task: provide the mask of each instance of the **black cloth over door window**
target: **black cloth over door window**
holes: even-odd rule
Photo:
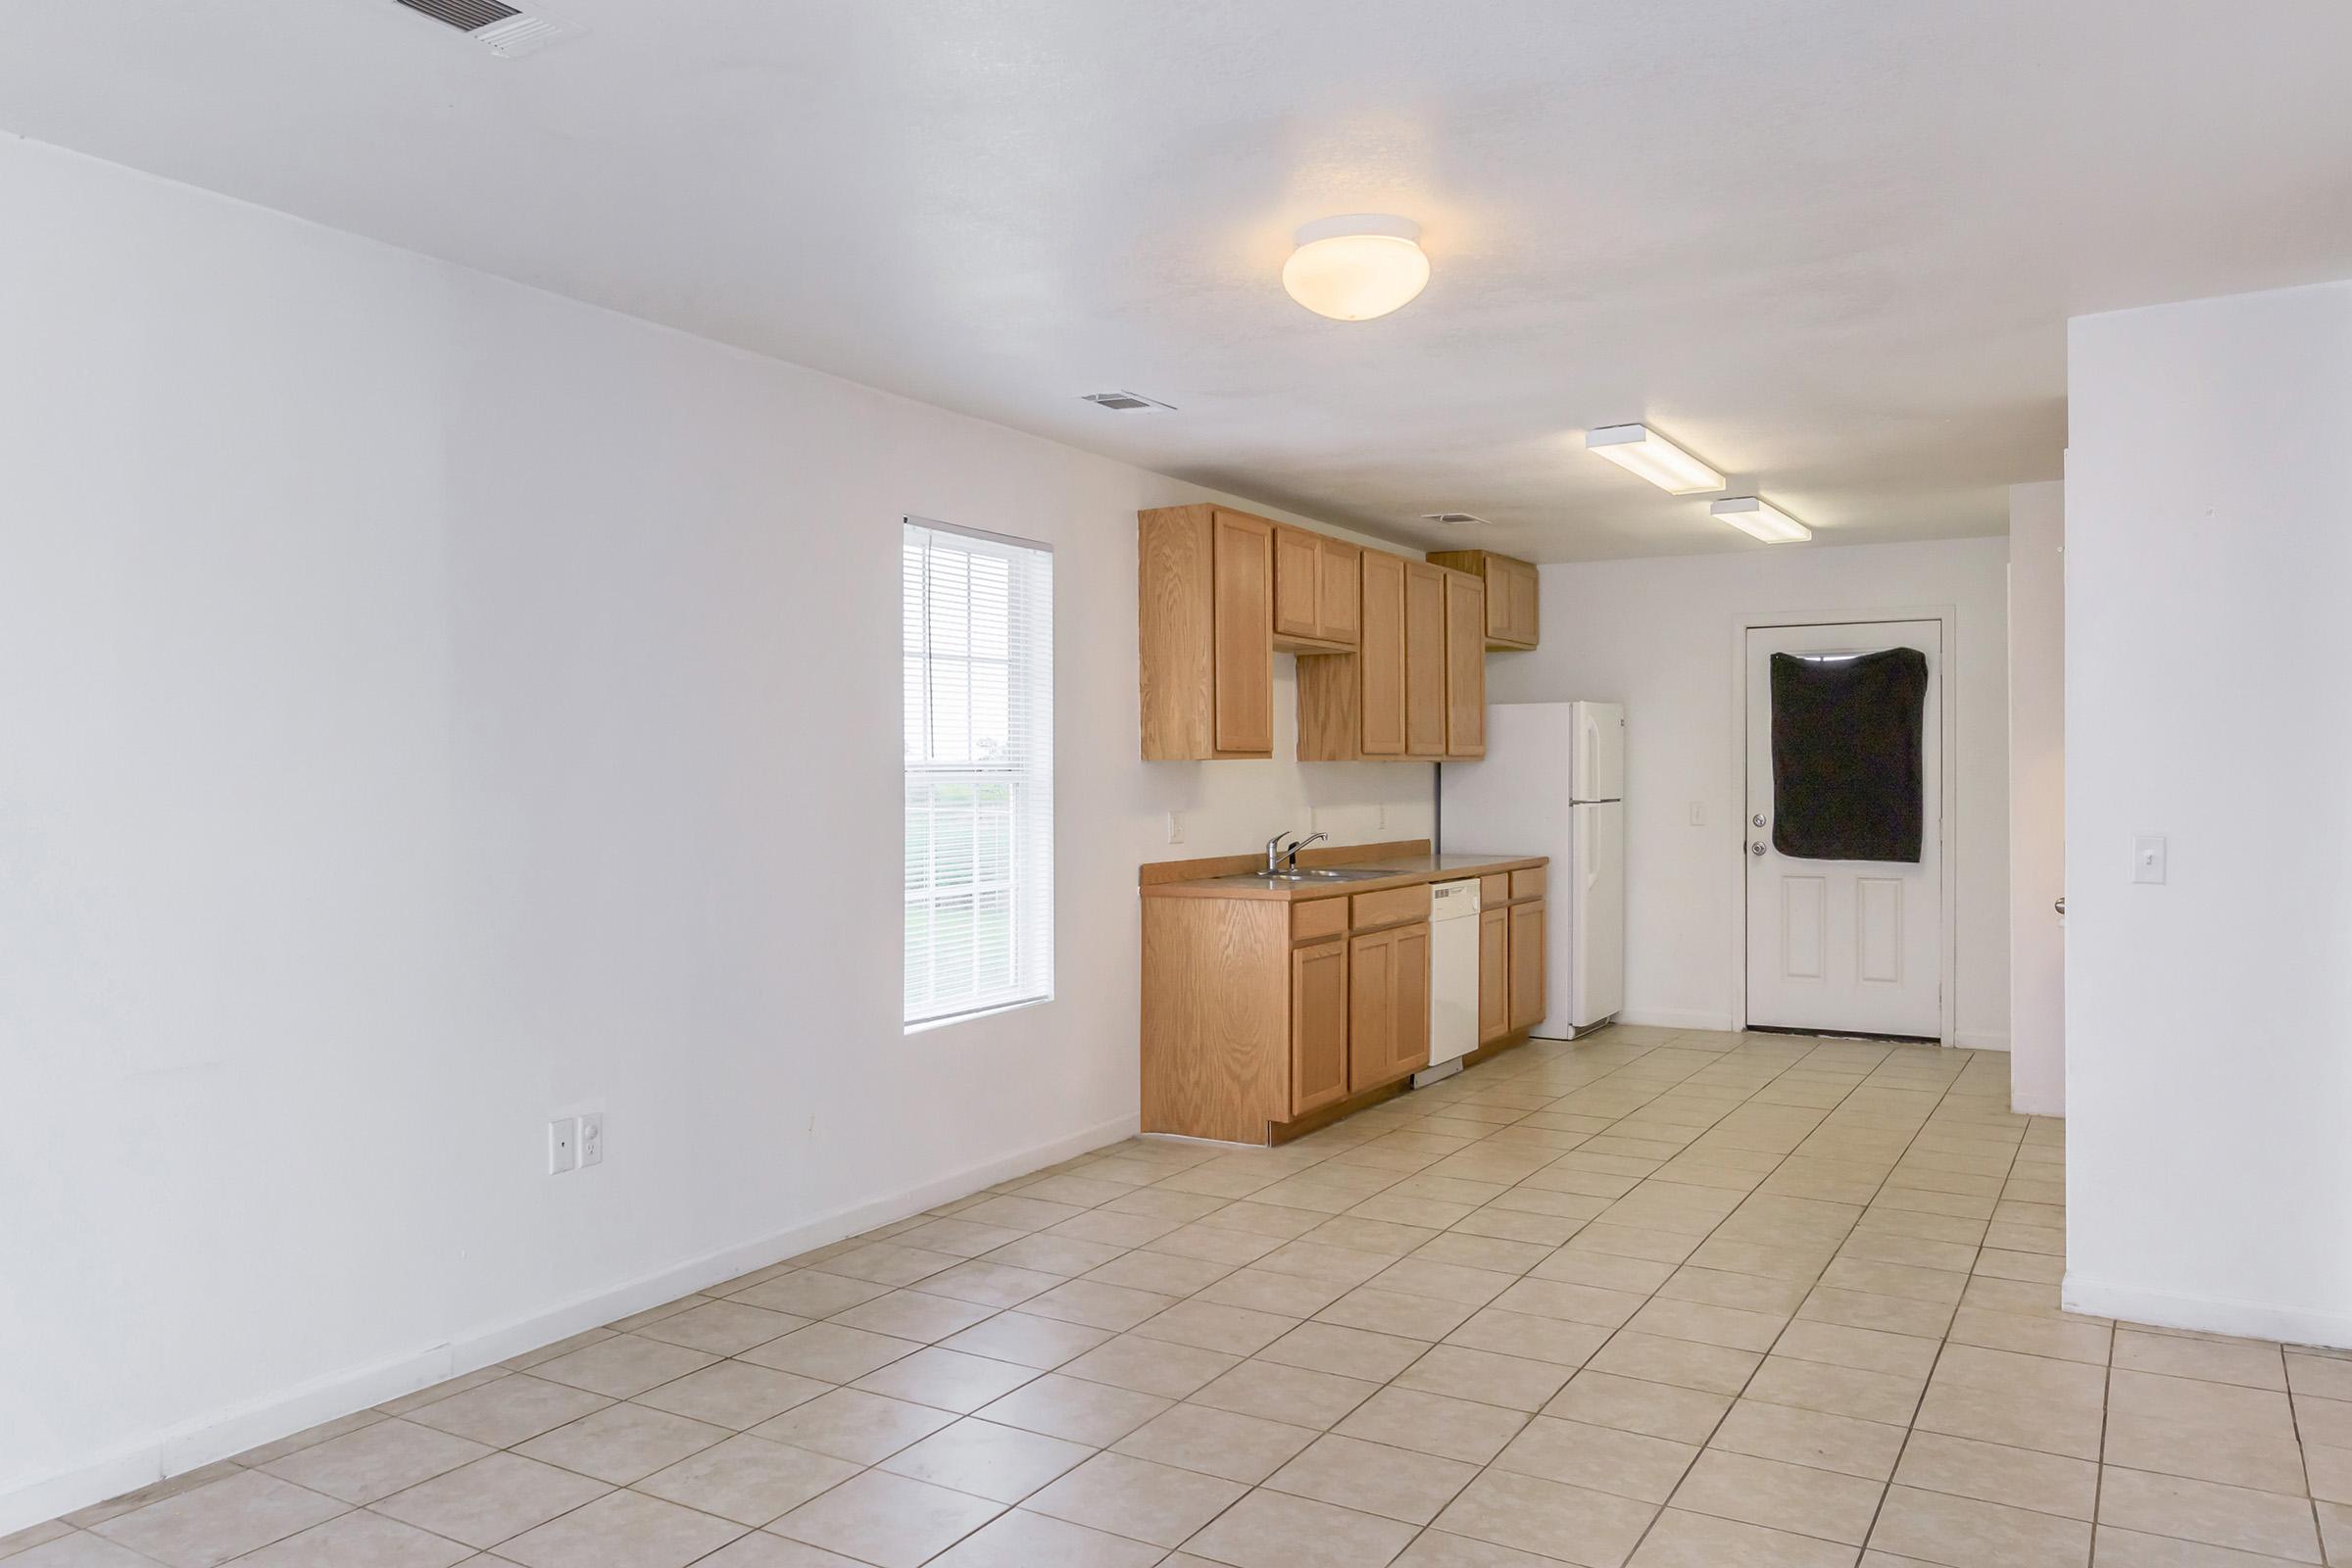
[[[1811,659],[1776,652],[1770,663],[1775,817],[1772,843],[1782,855],[1797,858],[1919,862],[1924,828],[1923,731],[1928,669],[1926,654],[1912,648],[1896,648],[1850,658]]]

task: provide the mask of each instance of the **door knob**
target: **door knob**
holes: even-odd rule
[[[1750,854],[1755,857],[1760,858],[1766,854],[1766,845],[1760,841],[1750,844]]]

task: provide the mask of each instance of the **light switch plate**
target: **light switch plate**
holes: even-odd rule
[[[1705,809],[1704,803],[1699,801],[1691,801],[1689,807],[1689,823],[1692,826],[1703,826],[1705,822]]]
[[[551,1176],[571,1172],[576,1166],[577,1118],[566,1117],[553,1120],[548,1124],[548,1169]]]
[[[2164,884],[2167,879],[2167,840],[2162,834],[2138,834],[2133,839],[2133,882],[2143,884]]]

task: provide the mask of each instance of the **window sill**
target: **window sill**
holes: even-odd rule
[[[1055,999],[1051,992],[1042,996],[1024,999],[990,1007],[904,1025],[903,1034],[908,1036],[930,1032],[957,1025],[995,1017],[1027,1008],[1048,1004]]]

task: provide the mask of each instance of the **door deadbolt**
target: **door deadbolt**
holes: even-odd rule
[[[1751,822],[1754,827],[1760,829],[1766,826],[1766,818],[1762,813],[1758,813],[1751,817]]]

